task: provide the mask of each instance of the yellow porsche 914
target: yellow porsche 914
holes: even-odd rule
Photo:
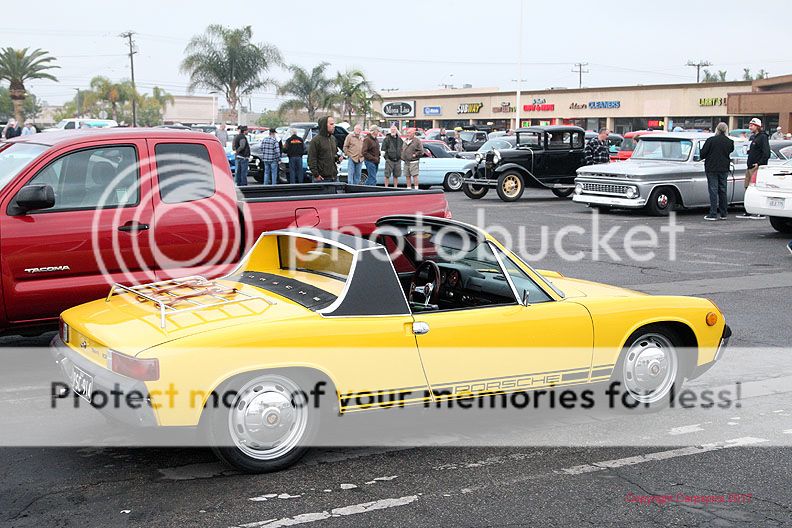
[[[106,298],[65,310],[52,349],[73,394],[96,403],[112,390],[126,395],[125,405],[94,405],[117,420],[140,426],[205,428],[211,445],[222,460],[247,472],[273,471],[295,463],[309,447],[324,412],[335,415],[390,407],[435,404],[441,401],[617,381],[630,401],[648,406],[665,402],[684,380],[699,376],[717,361],[732,334],[716,304],[704,298],[649,295],[533,269],[486,232],[454,220],[416,216],[391,216],[380,219],[375,235],[365,238],[325,231],[297,229],[264,233],[232,274],[216,280],[192,277],[136,286],[114,285]],[[327,395],[324,407],[312,404],[319,394]]]

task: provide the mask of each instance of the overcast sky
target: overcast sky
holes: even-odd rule
[[[178,70],[188,40],[212,22],[232,26],[252,25],[255,40],[276,45],[288,61],[309,68],[323,60],[330,62],[333,71],[356,67],[364,70],[377,89],[435,89],[442,83],[515,89],[519,0],[337,0],[259,1],[79,0],[43,2],[4,1],[0,21],[0,46],[43,48],[59,59],[58,83],[43,81],[30,82],[30,91],[53,105],[73,98],[75,88],[86,88],[91,77],[101,74],[116,80],[130,77],[126,43],[117,34],[127,30],[137,31],[136,77],[140,91],[149,91],[156,84],[175,94],[187,94],[188,78]],[[577,74],[571,71],[575,62],[589,62],[584,87],[685,82],[695,81],[695,69],[683,65],[690,59],[712,61],[711,70],[728,70],[727,80],[742,77],[742,68],[765,69],[772,75],[792,73],[792,38],[786,30],[792,17],[792,2],[786,0],[700,2],[671,0],[657,1],[599,0],[525,1],[523,73],[524,88],[577,87]],[[273,88],[252,97],[252,110],[274,109],[278,104]],[[269,75],[282,81],[288,76],[277,69]]]

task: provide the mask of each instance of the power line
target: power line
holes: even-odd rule
[[[126,38],[128,40],[129,52],[131,75],[131,84],[133,93],[136,93],[134,69],[134,55],[136,52],[134,49],[134,44],[132,37],[135,33],[131,31],[127,31],[118,35],[122,38]],[[132,127],[136,127],[136,104],[135,97],[132,97]]]
[[[697,78],[696,83],[700,83],[700,71],[702,67],[712,66],[712,64],[708,61],[699,60],[699,62],[694,62],[690,59],[685,66],[695,67],[697,72]]]
[[[588,66],[588,63],[576,63],[573,65],[577,68],[572,70],[573,73],[578,73],[579,75],[579,88],[582,88],[582,77],[583,73],[589,73],[589,70],[583,70],[584,66]]]

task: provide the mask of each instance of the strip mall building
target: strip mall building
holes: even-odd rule
[[[653,85],[573,89],[552,89],[521,92],[521,126],[571,124],[590,130],[606,127],[618,133],[644,129],[713,129],[718,122],[726,121],[731,129],[745,128],[752,117],[760,117],[769,131],[779,125],[788,133],[792,124],[792,75],[753,81]],[[515,91],[501,91],[495,88],[465,88],[414,92],[391,92],[385,97],[377,110],[384,116],[380,123],[429,128],[473,125],[488,126],[496,129],[517,128],[517,95]]]

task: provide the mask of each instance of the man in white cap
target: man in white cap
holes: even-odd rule
[[[782,127],[778,126],[775,131],[770,138],[770,139],[775,140],[780,140],[784,139],[784,134],[782,130]]]
[[[749,128],[751,132],[749,150],[748,148],[747,166],[744,184],[746,190],[749,187],[758,170],[759,166],[767,164],[771,154],[769,143],[768,136],[763,130],[761,120],[753,117],[749,123]],[[764,215],[751,215],[747,211],[743,214],[737,218],[765,219]]]

